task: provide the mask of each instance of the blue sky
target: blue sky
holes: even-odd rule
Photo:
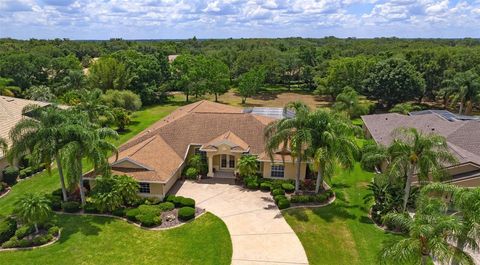
[[[104,39],[114,38],[135,39],[155,39],[190,38],[195,35],[199,38],[282,37],[322,37],[326,36],[349,37],[430,37],[449,38],[480,37],[480,0],[395,0],[391,1],[371,0],[207,0],[201,1],[189,0],[16,0],[0,0],[0,37],[9,37],[22,39],[39,38]]]

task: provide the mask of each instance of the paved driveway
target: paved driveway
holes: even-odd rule
[[[209,182],[199,183],[189,182],[177,182],[171,193],[178,195],[194,198],[198,206],[203,208],[221,218],[227,226],[231,235],[233,248],[232,264],[270,265],[275,264],[281,265],[292,264],[308,264],[307,257],[299,239],[283,217],[268,193],[257,191],[250,191],[235,185],[224,184]]]

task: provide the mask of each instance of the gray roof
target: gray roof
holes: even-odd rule
[[[293,117],[295,114],[293,111],[289,110],[284,110],[283,108],[267,107],[255,107],[251,108],[246,108],[244,109],[244,113],[251,113],[251,114],[263,116],[276,119],[280,119],[288,117],[289,118]]]
[[[395,113],[368,115],[362,116],[365,125],[376,142],[385,145],[389,145],[393,140],[392,132],[397,128],[408,128],[412,127],[426,134],[435,133],[445,137],[450,150],[458,159],[460,163],[473,162],[480,165],[480,122],[473,120],[453,120],[447,119],[436,113],[429,112],[410,116]]]

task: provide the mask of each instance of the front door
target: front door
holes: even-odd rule
[[[223,154],[221,156],[220,168],[222,169],[226,169],[231,170],[235,169],[235,156]]]

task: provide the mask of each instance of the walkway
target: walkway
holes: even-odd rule
[[[201,183],[189,182],[178,182],[171,192],[179,195],[194,198],[199,206],[221,218],[227,226],[231,235],[233,248],[232,264],[237,265],[289,265],[308,264],[307,257],[299,239],[283,217],[267,192],[246,190],[236,185],[232,185],[205,180]]]

